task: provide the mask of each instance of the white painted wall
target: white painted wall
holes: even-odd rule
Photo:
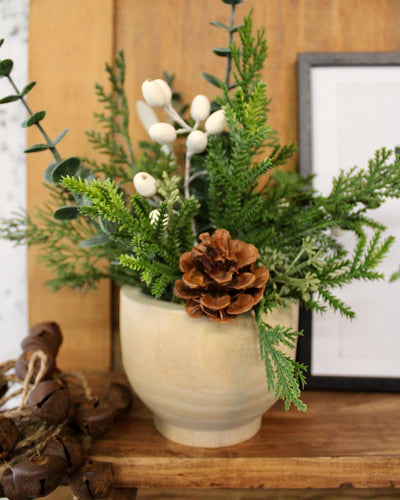
[[[11,357],[17,357],[19,353],[19,344],[21,340],[27,333],[28,324],[27,313],[26,258],[26,249],[22,247],[16,247],[0,239],[0,362]],[[26,165],[24,151],[26,139],[26,130],[19,125],[26,119],[24,110],[20,102],[0,105],[0,218],[7,217],[15,210],[26,205]],[[0,59],[12,58],[15,64],[12,74],[14,80],[21,89],[27,82],[28,21],[29,0],[0,0],[0,38],[6,39],[0,50]],[[0,83],[0,98],[13,92],[6,78],[1,78]]]

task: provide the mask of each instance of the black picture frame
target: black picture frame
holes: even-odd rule
[[[313,68],[324,66],[358,67],[363,66],[400,66],[400,52],[368,52],[356,53],[352,52],[330,53],[312,53],[299,53],[298,58],[298,88],[299,122],[299,170],[302,175],[312,175],[313,160],[312,155],[312,117],[311,72]],[[299,329],[303,331],[303,336],[299,338],[297,353],[297,360],[308,366],[306,389],[367,391],[376,392],[400,392],[400,378],[352,376],[344,375],[338,373],[334,375],[312,375],[313,315],[312,311],[300,308]]]

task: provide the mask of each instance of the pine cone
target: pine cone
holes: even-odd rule
[[[262,299],[265,287],[269,277],[269,271],[263,266],[257,268],[258,250],[254,245],[238,240],[233,240],[227,230],[217,229],[214,234],[210,237],[209,233],[202,233],[199,238],[201,242],[190,252],[185,252],[180,259],[180,267],[183,273],[182,279],[176,281],[174,291],[175,295],[186,300],[185,308],[190,317],[196,318],[207,316],[214,321],[225,323],[230,321],[235,317],[250,310]]]

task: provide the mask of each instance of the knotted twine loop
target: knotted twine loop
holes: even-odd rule
[[[34,352],[29,362],[28,367],[27,373],[24,380],[22,392],[22,396],[21,401],[20,410],[22,410],[27,406],[30,392],[36,388],[43,378],[47,370],[48,366],[48,357],[44,351],[39,350]],[[39,361],[39,369],[37,374],[32,385],[31,386],[30,381],[34,374],[37,365],[37,361]]]
[[[0,364],[0,380],[16,384],[22,384],[22,386],[0,399],[0,416],[12,419],[17,426],[22,437],[13,450],[7,460],[3,459],[0,464],[0,477],[8,470],[12,470],[15,464],[24,458],[29,458],[35,454],[41,455],[47,443],[62,431],[68,418],[62,423],[55,425],[48,424],[39,418],[33,415],[29,407],[29,396],[42,380],[47,371],[48,365],[48,357],[44,351],[39,350],[34,352],[29,362],[26,375],[22,382],[14,373],[7,373],[15,368],[16,360],[9,360]],[[61,380],[70,379],[81,389],[88,400],[95,400],[87,380],[81,372],[73,371],[59,374]],[[13,408],[1,410],[4,405],[17,396],[21,396],[20,405]],[[82,442],[85,452],[89,449],[92,439],[88,436]]]
[[[18,409],[0,410],[1,415],[8,418],[22,417],[26,415],[26,411],[25,410],[28,404],[29,396],[30,392],[37,387],[43,378],[47,370],[47,366],[48,358],[45,352],[39,350],[34,352],[29,362],[27,371],[22,387],[16,390],[0,400],[0,407],[5,405],[9,401],[15,397],[21,395],[21,402]],[[15,367],[15,361],[7,361],[0,366],[0,371],[6,372]],[[2,375],[2,379],[8,382],[17,383],[21,381],[14,375],[12,376]],[[37,369],[36,377],[33,375]],[[33,384],[30,382],[34,376]]]

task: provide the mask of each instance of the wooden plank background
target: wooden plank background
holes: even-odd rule
[[[128,66],[127,87],[132,116],[131,129],[135,142],[146,136],[135,116],[135,101],[141,97],[140,89],[143,79],[162,77],[163,69],[176,74],[175,86],[188,102],[199,92],[214,97],[216,91],[200,77],[202,70],[224,77],[224,60],[212,54],[212,48],[226,45],[226,33],[208,24],[209,19],[229,23],[229,7],[218,0],[151,0],[31,0],[30,27],[30,78],[41,82],[31,99],[33,109],[48,110],[47,127],[53,137],[67,125],[71,130],[60,148],[63,155],[86,154],[89,150],[82,131],[93,126],[92,113],[96,108],[92,85],[96,81],[105,83],[104,62],[110,61],[117,50],[124,49]],[[282,142],[296,141],[298,137],[297,92],[296,62],[298,52],[321,51],[387,51],[400,50],[400,2],[396,0],[248,0],[237,7],[238,21],[253,7],[256,27],[265,26],[269,47],[269,56],[264,72],[269,94],[272,98],[270,124],[279,130]],[[51,318],[59,321],[65,332],[65,344],[61,352],[60,363],[63,368],[109,369],[110,363],[111,309],[110,288],[106,282],[96,292],[83,296],[78,292],[61,291],[54,295],[41,286],[48,274],[35,260],[35,252],[31,251],[29,257],[29,284],[30,322]],[[28,168],[28,206],[37,205],[43,199],[42,172],[47,163],[42,155],[30,157]],[[289,167],[295,168],[296,160]],[[31,134],[29,142],[35,141]]]
[[[30,6],[29,57],[29,79],[39,81],[29,100],[33,110],[45,109],[47,113],[44,125],[50,137],[55,138],[57,134],[68,126],[69,132],[60,145],[59,150],[63,158],[74,155],[83,156],[88,152],[87,142],[83,132],[94,126],[93,111],[97,108],[94,93],[94,82],[103,79],[104,61],[112,59],[114,30],[113,11],[113,0],[66,1],[62,0],[32,0]],[[52,293],[42,283],[51,277],[45,268],[36,261],[36,249],[32,248],[29,253],[28,267],[29,319],[30,324],[40,321],[53,320],[59,322],[64,334],[64,341],[58,360],[59,368],[101,370],[110,368],[110,314],[110,285],[106,282],[102,283],[98,291],[85,294],[65,289]],[[28,207],[37,206],[45,199],[47,190],[43,186],[43,171],[52,159],[48,152],[28,155],[27,177],[28,181]],[[43,141],[32,126],[28,138],[29,144]]]

